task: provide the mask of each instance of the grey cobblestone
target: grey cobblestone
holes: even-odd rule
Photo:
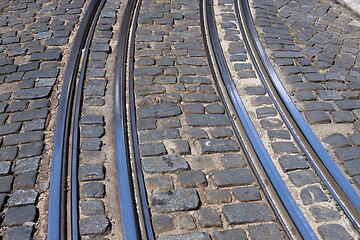
[[[223,209],[224,214],[227,220],[230,224],[238,224],[255,222],[272,220],[275,218],[274,217],[271,212],[267,205],[263,203],[237,203],[239,204],[226,205]]]
[[[195,189],[180,189],[178,190],[172,190],[172,191],[156,193],[151,196],[151,204],[156,212],[161,212],[161,213],[181,211],[188,210],[193,210],[199,208],[200,200],[197,193]]]

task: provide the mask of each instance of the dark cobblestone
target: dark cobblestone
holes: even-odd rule
[[[230,122],[228,118],[224,115],[214,114],[188,114],[188,124],[191,126],[225,126],[230,124]]]
[[[319,187],[315,186],[309,186],[309,187],[302,189],[300,196],[302,200],[305,205],[311,204],[317,202],[324,202],[328,200],[327,196],[324,193]]]
[[[80,233],[83,235],[100,234],[104,234],[110,226],[110,222],[109,221],[105,215],[97,215],[95,216],[91,216],[87,218],[83,219],[80,220]]]
[[[196,187],[207,184],[206,178],[203,172],[199,170],[194,170],[192,171],[188,171],[180,172],[178,176],[181,186],[184,187],[188,188],[191,187]]]
[[[27,205],[29,206],[9,208],[5,215],[4,223],[9,226],[20,225],[25,223],[26,222],[32,222],[35,220],[36,214],[36,207],[33,205]]]
[[[35,204],[36,200],[37,200],[38,194],[35,190],[18,190],[14,192],[13,192],[11,197],[9,198],[8,203],[8,204],[10,207],[15,206],[20,206],[30,204]]]
[[[158,216],[154,216],[153,219],[155,231],[160,233],[163,232],[169,231],[173,229],[174,227],[174,221],[172,217],[165,215],[156,215]]]
[[[210,234],[202,232],[200,233],[187,234],[181,235],[177,235],[164,237],[160,237],[159,240],[211,240]]]
[[[274,217],[267,205],[263,203],[237,203],[239,204],[226,205],[223,207],[223,211],[225,216],[227,220],[230,224],[239,224],[255,222],[264,221],[269,221],[274,219]]]
[[[25,226],[20,226],[9,228],[5,231],[3,238],[5,240],[20,240],[31,239],[31,238],[33,231],[33,226],[29,226],[23,225]]]
[[[201,148],[201,153],[204,154],[209,153],[220,152],[237,151],[239,148],[239,146],[237,142],[231,139],[209,139],[207,140],[199,140],[199,141]]]
[[[259,190],[255,187],[238,187],[233,189],[233,193],[236,198],[241,201],[253,201],[260,200],[261,198]]]
[[[285,237],[276,224],[260,224],[262,225],[250,226],[249,229],[250,235],[252,239],[256,240],[267,239],[272,240],[276,240],[285,239]]]
[[[312,206],[310,209],[310,210],[317,222],[326,222],[330,221],[339,220],[340,218],[340,214],[336,211],[326,207],[320,206]]]
[[[199,207],[200,201],[196,190],[192,189],[181,189],[165,192],[156,193],[151,196],[151,204],[156,212],[169,212],[184,211],[197,209]]]
[[[214,171],[212,173],[212,178],[214,182],[215,185],[219,187],[224,187],[242,185],[246,185],[250,184],[254,181],[254,177],[248,169],[224,169],[226,170],[222,170]]]
[[[105,176],[105,173],[103,165],[99,164],[88,164],[79,167],[79,180],[82,181],[88,181],[99,180],[103,180]]]
[[[228,229],[230,230],[220,231],[215,231],[214,234],[214,239],[217,240],[247,240],[246,232],[242,229]]]
[[[199,226],[204,227],[218,227],[222,226],[220,215],[215,209],[207,208],[203,208],[205,209],[200,209],[197,213],[197,215]]]
[[[87,182],[80,187],[80,193],[81,197],[101,198],[103,198],[105,195],[105,186],[103,183],[95,182]]]
[[[308,184],[310,184],[318,182],[318,181],[315,175],[312,171],[308,170],[300,170],[302,171],[298,171],[289,173],[289,177],[291,181],[292,181],[294,185],[299,187]]]
[[[350,240],[354,239],[341,225],[337,224],[326,224],[328,225],[323,225],[318,227],[319,232],[322,237],[327,240],[335,240],[337,239]]]
[[[344,135],[340,134],[333,134],[329,136],[322,140],[331,146],[336,148],[347,147],[351,147],[351,143],[350,142]]]
[[[187,163],[185,159],[181,156],[178,154],[169,154],[169,155],[157,157],[153,157],[145,158],[142,161],[144,171],[149,172],[172,172],[180,170],[186,170],[189,168]]]
[[[295,155],[291,156],[283,156],[279,158],[279,162],[283,170],[286,172],[299,169],[305,169],[309,168],[309,166],[304,156],[298,155]]]
[[[88,215],[99,215],[104,214],[104,204],[102,201],[98,200],[88,200],[86,201],[85,201],[80,204],[81,208],[83,214]]]

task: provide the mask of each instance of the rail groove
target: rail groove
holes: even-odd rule
[[[247,153],[247,157],[252,166],[251,166],[263,189],[266,189],[265,193],[287,234],[290,239],[317,239],[315,234],[307,222],[301,211],[282,180],[265,148],[260,139],[253,125],[237,92],[220,46],[220,42],[217,34],[216,29],[211,0],[201,1],[200,6],[203,8],[201,12],[202,15],[204,36],[209,60],[215,69],[213,72],[214,76],[218,72],[223,83],[217,80],[217,87],[223,98],[229,98],[233,106],[233,110],[227,109],[228,114],[231,116],[233,111],[237,116],[232,124],[234,125],[237,121],[237,135]],[[220,87],[224,88],[223,92]]]
[[[50,182],[50,190],[48,214],[48,235],[49,239],[67,239],[67,211],[66,207],[67,199],[66,193],[67,185],[66,181],[68,161],[70,130],[74,135],[72,136],[73,142],[73,147],[71,151],[73,160],[72,165],[72,173],[76,178],[77,172],[78,123],[80,111],[82,87],[83,83],[89,49],[93,33],[104,1],[96,0],[92,0],[89,5],[85,13],[75,37],[65,72],[60,100],[57,115],[52,158],[52,162]],[[77,191],[77,180],[71,181],[72,197],[71,203],[73,209],[71,215],[72,223],[70,228],[72,239],[79,239],[78,226]],[[83,61],[80,76],[78,83],[76,81],[78,74],[80,62],[82,55],[84,60]],[[74,111],[73,106],[74,100],[76,101],[76,108],[75,113],[71,114]],[[76,88],[78,88],[77,101],[74,96]],[[71,131],[71,121],[72,117],[74,122]],[[85,48],[84,55],[81,51]]]
[[[356,230],[360,232],[360,197],[322,145],[313,132],[292,101],[281,82],[265,51],[255,27],[251,14],[248,0],[244,0],[238,1],[234,0],[235,9],[238,21],[244,38],[245,44],[248,49],[257,71],[261,79],[276,107],[291,133],[306,155],[317,173],[325,184],[352,223]]]
[[[128,1],[120,28],[120,37],[117,47],[117,51],[115,63],[114,88],[114,124],[115,148],[118,182],[118,192],[121,209],[121,215],[123,230],[123,236],[125,240],[130,239],[154,239],[154,234],[152,230],[149,210],[147,205],[146,194],[141,167],[136,130],[136,118],[134,100],[133,66],[135,33],[141,0],[139,1]],[[132,148],[132,152],[135,163],[131,162],[131,157],[130,148]],[[129,97],[129,110],[126,109],[127,97]],[[129,126],[126,122],[129,116],[130,121]],[[139,197],[135,200],[135,196]],[[128,92],[129,96],[125,93]]]

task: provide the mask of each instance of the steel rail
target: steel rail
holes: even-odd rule
[[[243,34],[245,43],[261,77],[261,79],[269,94],[285,123],[311,163],[315,170],[327,187],[352,223],[356,230],[360,232],[360,196],[355,190],[325,149],[320,142],[298,110],[288,94],[270,61],[261,42],[260,38],[256,30],[251,14],[249,4],[247,0],[241,0],[241,2],[234,0],[235,8],[240,27],[244,21],[245,27],[241,29]]]
[[[72,139],[72,148],[71,175],[71,189],[70,187],[71,195],[71,233],[72,239],[79,239],[79,224],[78,209],[79,211],[78,202],[78,164],[79,151],[80,133],[80,120],[82,100],[83,92],[83,88],[86,75],[87,66],[91,43],[94,35],[96,25],[100,15],[102,9],[105,3],[105,0],[101,0],[101,1],[97,9],[91,25],[85,45],[83,51],[83,59],[81,64],[81,68],[77,86],[77,91],[75,105],[75,110],[73,114]]]
[[[134,83],[134,63],[135,41],[135,26],[137,26],[138,18],[142,1],[143,0],[138,0],[137,7],[136,6],[132,27],[133,25],[129,46],[129,53],[128,62],[129,72],[128,81],[129,85],[128,89],[129,99],[130,123],[131,135],[133,154],[135,162],[135,166],[137,183],[139,194],[139,199],[140,205],[143,223],[145,229],[146,239],[151,240],[155,239],[151,221],[150,211],[148,207],[147,196],[143,174],[142,170],[141,161],[137,131],[136,116],[135,96]]]
[[[217,32],[216,27],[212,4],[212,0],[205,0],[206,21],[208,26],[209,39],[215,60],[211,59],[209,52],[210,47],[206,44],[206,49],[208,53],[209,62],[212,62],[218,70],[224,85],[226,93],[230,99],[244,132],[246,140],[251,144],[250,148],[255,152],[257,161],[259,161],[262,167],[261,171],[265,171],[266,176],[270,181],[272,186],[275,191],[277,196],[280,200],[282,205],[286,210],[287,214],[280,210],[280,211],[275,207],[280,205],[278,202],[274,202],[269,196],[274,196],[274,194],[266,191],[265,192],[272,207],[277,215],[287,218],[286,214],[291,217],[291,222],[287,219],[282,224],[289,238],[299,238],[299,233],[303,239],[318,239],[290,193],[273,163],[253,125],[239,96],[235,87],[222,50]],[[271,186],[262,182],[261,177],[255,174],[259,180],[260,184],[271,191]],[[258,171],[254,165],[257,164],[249,161],[254,173]],[[222,95],[222,91],[219,88],[219,83],[217,83],[218,90]],[[297,230],[291,229],[294,224]],[[206,33],[202,34],[206,39]],[[238,138],[241,138],[240,134],[238,133]],[[283,219],[279,218],[281,222]]]
[[[287,227],[285,229],[289,238],[298,238],[297,232],[293,229],[289,228],[293,223],[296,227],[302,238],[307,239],[318,239],[290,193],[273,163],[253,125],[251,120],[239,96],[233,81],[224,56],[221,47],[216,28],[212,6],[212,0],[205,0],[206,21],[208,25],[209,39],[214,55],[215,61],[210,58],[209,47],[205,43],[209,61],[214,63],[212,64],[218,69],[227,93],[235,110],[239,120],[245,132],[246,137],[251,144],[251,146],[262,166],[262,167],[281,201],[291,219],[292,223],[282,223],[283,226]],[[273,207],[274,211],[279,215],[281,214]],[[279,206],[277,203],[272,203],[272,206]],[[222,92],[217,85],[220,94]],[[252,167],[253,171],[256,172],[253,165]],[[206,38],[207,33],[202,35]],[[270,198],[269,202],[273,202]],[[201,7],[204,4],[200,4]]]
[[[121,23],[115,63],[114,86],[114,125],[115,147],[115,153],[118,183],[118,193],[120,205],[120,211],[122,224],[123,236],[124,240],[139,240],[145,237],[151,237],[151,234],[147,229],[146,236],[142,235],[141,227],[139,223],[139,214],[137,211],[137,205],[135,199],[134,186],[131,168],[130,150],[129,141],[130,142],[127,122],[126,95],[127,86],[126,86],[129,76],[127,76],[127,70],[129,67],[129,57],[133,60],[133,55],[129,56],[127,49],[133,46],[134,33],[129,34],[131,29],[135,28],[136,19],[131,23],[132,16],[133,18],[137,18],[140,5],[138,1],[134,0],[129,0],[126,5],[123,18]],[[151,222],[149,227],[147,220],[145,222],[146,228],[151,227]],[[141,210],[144,215],[149,214],[143,209]],[[144,207],[144,205],[138,207]]]
[[[64,76],[62,90],[59,103],[56,122],[56,126],[54,138],[54,145],[52,157],[52,163],[50,181],[50,188],[48,214],[48,238],[52,240],[62,239],[66,239],[66,175],[68,148],[68,141],[70,121],[70,115],[76,83],[76,79],[78,72],[81,55],[93,19],[100,2],[99,0],[91,0],[84,15],[74,39]]]

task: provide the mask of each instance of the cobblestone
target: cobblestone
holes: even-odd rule
[[[256,222],[273,220],[274,218],[268,207],[268,206],[263,203],[237,203],[239,204],[226,205],[223,209],[224,214],[227,220],[230,224],[238,224]]]

